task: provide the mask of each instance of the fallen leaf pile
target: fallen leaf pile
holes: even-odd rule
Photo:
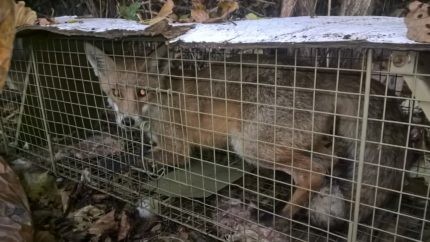
[[[412,40],[419,42],[430,43],[430,15],[429,17],[430,9],[430,5],[423,3],[419,1],[415,1],[410,3],[408,7],[409,12],[404,20],[406,24],[407,28],[407,37]]]
[[[127,208],[124,203],[119,202],[103,194],[97,193],[92,190],[88,190],[85,185],[80,183],[76,184],[72,182],[56,179],[47,172],[33,168],[29,169],[21,170],[22,181],[29,199],[33,213],[33,217],[37,231],[35,241],[38,242],[47,241],[47,238],[54,237],[56,242],[60,238],[67,241],[86,241],[89,239],[92,241],[104,241],[108,238],[118,241],[122,241],[127,238],[131,229],[130,221],[129,217],[131,213],[126,212]],[[121,211],[115,216],[116,210]]]
[[[220,0],[215,8],[208,10],[204,4],[204,0],[193,0],[192,2],[191,17],[191,21],[202,23],[210,23],[221,22],[227,20],[233,12],[239,9],[239,3],[235,0]]]
[[[179,241],[206,241],[203,235],[154,216],[144,218],[139,216],[139,210],[134,206],[89,188],[83,180],[79,183],[60,178],[56,178],[48,172],[41,170],[26,159],[20,158],[11,161],[11,165],[17,176],[13,173],[12,169],[0,160],[0,241],[21,242],[20,237],[27,236],[25,241],[44,242],[67,241],[82,242],[86,241],[95,242],[128,241],[136,242],[141,241],[171,241],[174,237]],[[7,228],[7,235],[17,240],[5,240],[2,228],[8,222],[16,232],[12,233],[11,228]],[[17,212],[17,217],[6,213],[6,218],[11,217],[5,221],[3,211]],[[2,210],[2,203],[6,204],[6,210]],[[25,201],[27,195],[29,203]],[[32,215],[30,219],[30,208]]]
[[[251,218],[252,210],[256,209],[255,205],[251,203],[249,204],[245,204],[241,201],[237,199],[224,199],[221,200],[217,209],[218,211],[214,215],[214,219],[220,226],[220,231],[226,235],[228,241],[250,241],[273,242],[289,241],[286,237],[270,228],[261,226],[256,221]]]
[[[154,18],[150,19],[143,19],[139,15],[140,22],[144,24],[153,25],[163,20],[167,20],[170,22],[174,22],[176,21],[184,23],[192,22],[203,23],[211,23],[220,22],[228,20],[232,13],[239,9],[239,5],[237,0],[218,0],[217,6],[213,8],[208,9],[205,4],[205,0],[192,0],[192,4],[189,16],[182,16],[178,18],[177,14],[174,13],[175,4],[174,4],[173,0],[166,0],[166,1],[158,13]]]

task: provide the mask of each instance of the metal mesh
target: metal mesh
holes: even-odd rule
[[[16,152],[58,175],[78,181],[83,173],[89,174],[90,186],[136,205],[144,205],[161,216],[199,231],[214,239],[241,240],[252,238],[263,241],[368,241],[421,241],[429,239],[428,208],[427,110],[422,81],[428,78],[424,67],[427,53],[398,52],[389,50],[308,48],[228,49],[213,50],[179,47],[166,47],[161,43],[149,40],[124,40],[120,42],[52,37],[17,39],[7,87],[0,96],[2,139],[9,152]]]

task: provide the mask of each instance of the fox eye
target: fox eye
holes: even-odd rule
[[[116,97],[119,97],[120,95],[120,94],[119,90],[114,88],[113,90],[112,88],[112,95]]]
[[[145,97],[146,95],[146,90],[144,89],[139,88],[141,89],[137,89],[137,96],[140,97]]]

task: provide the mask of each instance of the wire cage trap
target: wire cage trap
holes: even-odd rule
[[[118,41],[86,37],[67,37],[56,35],[34,36],[17,39],[7,87],[1,94],[1,130],[4,148],[29,159],[60,176],[77,181],[86,173],[91,187],[133,204],[144,206],[146,210],[199,231],[214,240],[301,241],[423,241],[429,238],[427,149],[428,127],[426,52],[365,47],[305,46],[220,48],[216,49],[179,45],[170,46],[156,39],[124,38]]]

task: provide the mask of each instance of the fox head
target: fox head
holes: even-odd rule
[[[96,76],[99,78],[101,89],[107,95],[109,103],[115,112],[117,124],[123,128],[139,127],[152,101],[156,100],[154,88],[162,88],[162,82],[159,80],[164,77],[157,74],[159,73],[167,73],[167,65],[163,68],[158,69],[158,62],[157,58],[165,56],[167,47],[163,46],[157,49],[147,57],[147,62],[143,58],[133,57],[110,57],[98,48],[88,43],[84,43],[84,49],[87,59],[92,67]]]

